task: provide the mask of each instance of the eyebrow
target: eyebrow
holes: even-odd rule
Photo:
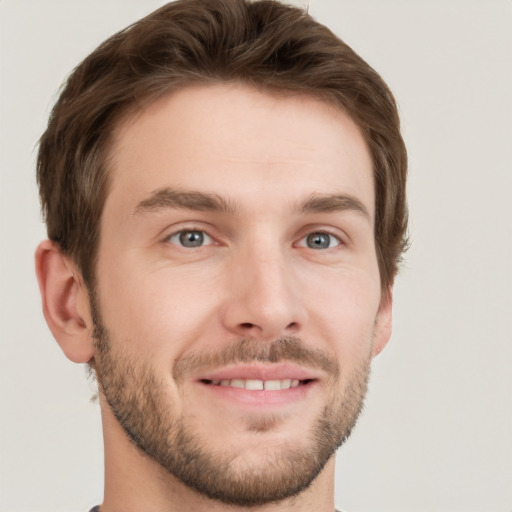
[[[353,196],[345,194],[321,195],[313,194],[299,205],[299,211],[306,213],[326,213],[340,211],[353,211],[361,214],[372,224],[372,218],[367,208],[360,200]]]
[[[157,190],[152,193],[145,199],[140,202],[135,208],[133,213],[138,215],[150,212],[155,212],[166,209],[186,209],[200,211],[207,211],[234,214],[239,210],[233,203],[218,195],[193,191],[182,191],[166,187]]]
[[[234,215],[239,212],[239,207],[233,202],[219,195],[195,191],[182,191],[168,187],[164,187],[153,192],[136,206],[133,213],[139,215],[169,209],[183,209],[224,213]],[[372,224],[371,216],[367,208],[360,200],[353,196],[345,194],[312,194],[300,203],[297,209],[299,213],[327,213],[339,211],[353,211],[361,214]]]

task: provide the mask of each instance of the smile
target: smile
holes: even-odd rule
[[[209,399],[219,400],[223,402],[250,408],[256,408],[280,407],[302,402],[320,383],[323,377],[322,372],[309,369],[290,363],[265,364],[258,363],[254,364],[239,364],[215,370],[207,374],[199,375],[196,380],[206,392]]]
[[[204,379],[201,381],[205,384],[242,389],[253,391],[275,391],[286,390],[291,388],[295,388],[302,384],[303,385],[308,383],[310,379],[305,380],[293,379],[271,380],[245,379],[234,379],[212,380]]]

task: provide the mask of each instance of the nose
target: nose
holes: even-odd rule
[[[248,250],[233,261],[229,274],[227,289],[227,299],[224,306],[223,315],[223,324],[226,329],[239,336],[256,338],[269,341],[284,336],[298,335],[303,328],[306,320],[306,311],[303,300],[299,293],[298,284],[293,275],[293,266],[281,249],[271,248],[265,248],[261,247]]]

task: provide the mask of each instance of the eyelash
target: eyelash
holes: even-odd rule
[[[201,243],[201,245],[188,247],[183,244],[182,236],[187,234],[191,235],[192,234],[200,234],[203,239],[206,238],[210,241],[205,245],[210,245],[213,241],[212,237],[205,232],[204,230],[191,228],[193,229],[182,229],[172,234],[165,238],[165,241],[172,244],[180,246],[184,248],[193,248],[202,247],[206,244]],[[173,241],[176,237],[179,240]],[[202,243],[205,240],[201,240]]]
[[[207,245],[212,245],[214,241],[212,237],[202,229],[190,228],[182,229],[171,234],[164,239],[165,242],[182,247],[182,248],[191,249],[203,247]],[[309,232],[300,238],[299,242],[296,244],[300,247],[305,247],[314,250],[323,250],[332,249],[339,246],[344,245],[343,240],[338,236],[325,230],[318,230]],[[319,238],[325,235],[329,240],[329,247],[313,247],[306,245],[313,240],[309,237],[315,237]],[[195,234],[200,234],[200,245],[193,245],[187,246],[183,244],[183,236]],[[335,242],[334,246],[331,242]]]
[[[314,250],[331,249],[339,246],[343,244],[342,240],[337,236],[327,231],[318,230],[320,231],[314,231],[310,232],[301,238],[299,242],[299,246],[306,247]],[[309,240],[311,242],[310,237],[315,237],[319,238],[319,236],[327,236],[329,239],[329,247],[310,247],[310,246],[300,244],[306,239],[306,245]],[[335,241],[335,245],[331,246],[331,241]]]

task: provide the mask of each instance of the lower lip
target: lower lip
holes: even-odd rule
[[[315,381],[311,381],[296,387],[278,391],[262,390],[248,390],[241,388],[208,384],[202,382],[198,382],[206,392],[219,399],[229,401],[248,406],[264,406],[268,407],[275,406],[281,406],[295,403],[305,399],[307,395],[315,386]]]

